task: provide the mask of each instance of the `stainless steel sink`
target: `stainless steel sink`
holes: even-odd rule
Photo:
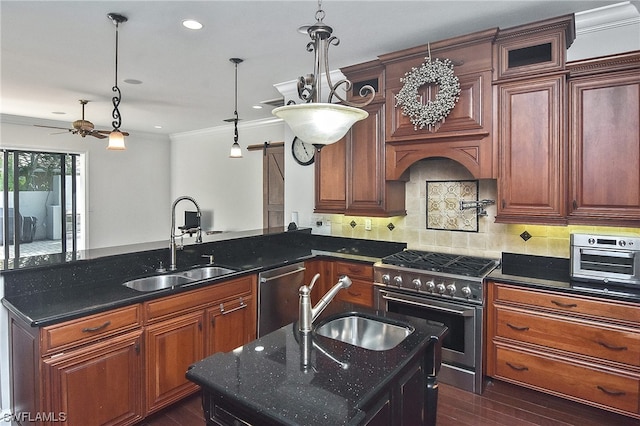
[[[207,266],[204,267],[193,269],[180,273],[180,275],[196,281],[213,278],[231,273],[236,272],[235,270],[223,267],[217,266]]]
[[[412,326],[396,323],[392,323],[383,318],[374,318],[357,314],[351,314],[351,315],[330,320],[323,324],[319,324],[315,331],[316,334],[370,350],[382,351],[391,349],[399,344],[415,330]]]
[[[123,285],[138,291],[145,292],[155,291],[182,285],[188,283],[193,282],[194,280],[182,275],[174,274],[169,275],[160,275],[136,279],[123,283]]]

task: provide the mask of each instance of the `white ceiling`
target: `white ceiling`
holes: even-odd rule
[[[238,66],[238,113],[243,121],[271,118],[271,106],[256,111],[251,105],[281,97],[272,84],[290,81],[313,70],[313,54],[304,50],[309,37],[296,31],[300,26],[313,23],[317,4],[315,0],[275,1],[1,1],[0,5],[1,23],[1,114],[70,122],[82,117],[78,99],[89,99],[85,117],[101,129],[110,129],[115,60],[115,27],[106,15],[110,12],[122,13],[129,19],[119,27],[118,85],[122,92],[122,130],[169,134],[226,125],[223,120],[234,116],[234,66],[228,58],[239,57],[246,61]],[[324,0],[325,23],[332,26],[341,43],[330,48],[330,68],[334,69],[374,59],[379,55],[493,27],[507,28],[522,24],[617,3],[613,1],[586,0],[554,1],[364,1]],[[201,31],[186,30],[180,23],[187,18],[194,18],[205,24]],[[126,79],[139,79],[143,84],[127,84]]]

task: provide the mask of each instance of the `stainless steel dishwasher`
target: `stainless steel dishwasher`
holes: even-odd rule
[[[297,321],[298,313],[299,289],[304,284],[304,264],[303,262],[276,268],[260,273],[259,277],[258,292],[258,309],[257,334],[259,338],[287,324]]]

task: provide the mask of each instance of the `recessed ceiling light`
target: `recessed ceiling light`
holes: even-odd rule
[[[261,109],[264,108],[260,105],[253,105],[252,108],[255,109]]]
[[[126,82],[125,83],[137,85],[138,84],[142,84],[142,82],[141,80],[133,79],[126,79],[122,81]]]
[[[182,21],[182,25],[188,29],[197,30],[201,29],[203,26],[201,23],[195,20],[191,19],[187,19]]]
[[[52,114],[61,115],[63,115],[67,113],[65,112],[57,111],[53,111]]]
[[[157,129],[162,129],[162,126],[159,125],[155,125],[154,128]]]

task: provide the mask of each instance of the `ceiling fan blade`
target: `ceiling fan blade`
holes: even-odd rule
[[[104,135],[99,133],[99,132],[94,131],[92,132],[86,133],[89,135],[95,137],[99,139],[104,139],[108,137]]]
[[[34,124],[35,127],[47,128],[54,129],[58,129],[62,130],[73,131],[73,129],[71,129],[60,127],[48,126],[44,125],[40,125]]]

